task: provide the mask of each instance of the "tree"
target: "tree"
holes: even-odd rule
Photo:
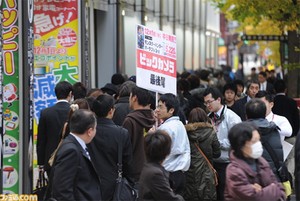
[[[288,82],[289,96],[296,97],[300,96],[300,75],[300,42],[298,33],[300,30],[300,0],[209,0],[225,14],[228,19],[237,21],[241,24],[240,28],[248,34],[260,34],[265,35],[269,34],[276,35],[288,34],[288,51],[289,59],[287,65],[281,64],[289,70],[288,76],[289,76]],[[279,53],[279,46],[277,43],[277,50]]]

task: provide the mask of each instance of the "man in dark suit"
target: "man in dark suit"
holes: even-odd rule
[[[258,78],[260,85],[260,90],[262,91],[266,91],[272,94],[274,94],[274,89],[273,84],[267,81],[267,73],[265,72],[259,72],[258,77]]]
[[[247,87],[247,96],[244,97],[236,101],[232,107],[231,108],[239,117],[240,115],[241,120],[244,121],[246,120],[246,111],[245,107],[246,103],[252,99],[253,98],[255,98],[255,96],[259,90],[259,86],[260,86],[258,81],[254,80],[250,82]]]
[[[299,110],[298,110],[296,101],[286,95],[286,86],[284,80],[277,80],[274,85],[276,93],[276,95],[274,98],[274,105],[272,109],[273,113],[276,114],[286,117],[290,123],[292,127],[293,131],[292,136],[296,136],[299,130]]]
[[[65,122],[66,122],[70,108],[70,102],[72,98],[72,85],[66,81],[62,81],[57,84],[55,88],[55,93],[58,100],[56,104],[52,106],[41,111],[38,127],[37,146],[37,153],[39,169],[42,171],[47,171],[47,175],[50,176],[51,167],[49,166],[48,161],[54,151],[58,145],[60,138],[60,133]]]
[[[90,143],[96,134],[96,127],[97,123],[93,112],[88,110],[80,109],[73,113],[69,123],[70,125],[70,133],[64,140],[61,147],[59,149],[56,156],[51,174],[50,186],[52,190],[51,194],[53,198],[57,200],[70,201],[80,200],[81,201],[88,201],[101,200],[100,180],[92,163],[86,144]]]
[[[132,147],[129,135],[127,130],[121,127],[116,125],[112,120],[115,108],[114,107],[114,100],[112,96],[106,94],[102,94],[96,99],[93,104],[93,110],[97,116],[97,134],[96,136],[89,146],[92,153],[92,159],[95,163],[95,167],[101,179],[101,185],[102,199],[107,201],[112,200],[114,191],[116,186],[116,180],[118,176],[118,144],[120,144],[122,148],[121,152],[122,156],[122,166],[123,176],[127,178],[128,180],[132,180],[130,174],[131,170],[132,154]]]

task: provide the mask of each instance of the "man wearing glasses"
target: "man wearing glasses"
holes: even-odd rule
[[[228,130],[236,124],[241,122],[240,117],[231,110],[227,108],[227,106],[222,104],[222,95],[220,91],[216,88],[209,87],[205,90],[203,95],[204,97],[204,103],[210,113],[208,115],[212,120],[212,124],[214,125],[220,145],[221,151],[221,156],[214,160],[214,167],[218,173],[219,179],[218,181],[219,183],[217,187],[217,196],[218,200],[224,200],[225,179],[226,177],[226,168],[230,161],[229,156],[230,144],[228,138]]]

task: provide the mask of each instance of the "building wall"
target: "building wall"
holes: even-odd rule
[[[219,16],[218,11],[205,0],[193,1],[195,0],[125,0],[118,4],[112,0],[107,4],[105,11],[95,11],[98,12],[104,12],[113,13],[104,15],[107,21],[110,25],[103,23],[103,19],[95,20],[95,26],[97,31],[94,37],[99,38],[103,37],[103,39],[96,39],[97,50],[96,67],[98,71],[98,86],[102,86],[106,83],[113,73],[119,72],[124,73],[130,76],[135,74],[135,55],[136,25],[141,24],[151,28],[161,30],[177,36],[177,71],[181,72],[185,70],[195,70],[206,67],[217,67],[217,40],[220,35]],[[108,43],[115,45],[118,50],[114,51],[110,49],[113,47],[108,47]],[[114,29],[116,32],[104,31],[107,35],[103,35],[103,29]],[[101,19],[104,14],[98,14],[94,16]],[[113,40],[117,41],[120,44],[113,44]],[[114,67],[108,71],[107,67]],[[119,50],[119,54],[115,53]],[[110,55],[106,52],[109,51]]]

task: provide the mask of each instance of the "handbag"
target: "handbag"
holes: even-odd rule
[[[286,196],[290,196],[292,192],[292,183],[293,185],[292,177],[291,173],[288,170],[284,162],[280,166],[277,156],[272,148],[268,142],[266,142],[262,144],[264,146],[271,157],[273,161],[277,171],[277,174],[282,184],[285,189]]]
[[[207,162],[209,167],[213,173],[214,175],[214,181],[216,187],[218,184],[218,176],[217,172],[212,165],[204,153],[196,143],[194,143],[194,144],[198,150],[205,159]]]
[[[122,176],[123,172],[122,171],[122,147],[120,142],[118,142],[118,164],[117,162],[118,170],[118,177],[116,181],[116,185],[115,190],[113,196],[113,201],[136,201],[138,198],[138,191],[134,188],[133,184],[129,182],[126,178]]]
[[[46,192],[48,184],[48,180],[45,176],[45,171],[39,171],[39,177],[37,181],[36,188],[32,193],[37,195],[38,199],[38,201],[40,201],[44,200],[44,196]]]

